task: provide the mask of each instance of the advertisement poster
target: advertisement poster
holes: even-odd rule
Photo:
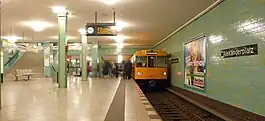
[[[205,85],[206,67],[206,37],[202,37],[198,39],[196,39],[185,44],[185,52],[184,56],[185,62],[184,61],[185,77],[185,85],[203,90],[205,89]]]

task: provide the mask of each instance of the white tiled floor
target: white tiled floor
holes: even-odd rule
[[[28,81],[14,81],[10,79],[6,78],[4,84],[2,84],[2,110],[0,110],[0,121],[104,121],[106,115],[108,111],[120,81],[117,79],[110,78],[98,79],[89,79],[85,82],[79,78],[75,77],[68,77],[68,88],[58,89],[55,84],[53,84],[51,78],[42,78],[38,77]],[[135,83],[131,80],[121,80],[126,82],[125,95],[125,121],[148,121],[150,120],[146,111],[141,103],[140,98],[136,92]]]
[[[88,79],[90,81],[82,82],[80,78],[69,78],[68,88],[62,89],[58,89],[52,84],[52,80],[48,78],[37,78],[30,81],[6,81],[2,86],[2,103],[3,108],[0,112],[0,121],[103,121],[106,115],[116,90],[120,80],[114,79]]]

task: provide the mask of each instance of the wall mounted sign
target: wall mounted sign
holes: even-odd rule
[[[117,36],[117,32],[115,28],[116,26],[116,24],[114,23],[89,23],[85,25],[86,32],[87,34],[85,35],[90,36]]]
[[[179,63],[179,58],[172,58],[171,61],[172,64],[177,63]]]
[[[232,48],[221,50],[221,56],[222,58],[237,57],[244,56],[257,55],[258,53],[258,44],[254,44],[250,45],[243,46]]]
[[[203,90],[205,89],[205,85],[206,69],[206,38],[207,37],[203,36],[202,37],[195,39],[185,44],[184,53],[184,58],[185,60],[184,65],[185,81],[185,85],[195,88]]]

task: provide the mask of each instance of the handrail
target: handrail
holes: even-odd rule
[[[7,66],[17,55],[18,57],[18,55],[20,51],[18,51],[14,54],[15,55],[11,57],[4,65],[5,66]]]
[[[56,70],[54,66],[52,66],[52,68],[56,73]]]

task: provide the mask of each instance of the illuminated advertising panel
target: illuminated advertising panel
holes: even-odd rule
[[[184,56],[185,61],[184,63],[185,81],[185,85],[203,90],[205,89],[205,85],[206,67],[206,38],[204,35],[203,37],[195,39],[189,42],[184,45],[185,49]]]

